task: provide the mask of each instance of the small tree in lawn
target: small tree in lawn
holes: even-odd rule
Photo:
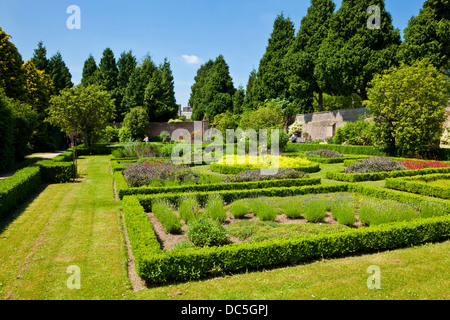
[[[75,86],[77,87],[62,90],[58,96],[53,96],[50,101],[50,106],[47,111],[49,115],[46,120],[51,123],[59,127],[67,133],[72,132],[78,132],[82,133],[85,146],[88,147],[94,142],[96,137],[100,137],[102,131],[107,125],[110,120],[113,119],[115,111],[114,99],[112,99],[110,95],[102,86],[96,85],[91,85],[86,87],[82,85]]]
[[[394,154],[406,156],[429,156],[430,152],[438,148],[443,131],[443,124],[445,120],[445,109],[449,96],[449,85],[444,76],[426,59],[421,61],[417,61],[411,66],[402,63],[400,67],[395,67],[388,70],[382,75],[377,75],[371,82],[368,89],[369,100],[364,103],[374,117],[375,126],[374,131],[374,142],[376,146],[390,154]]]
[[[129,113],[126,114],[124,119],[123,126],[129,128],[132,138],[138,141],[142,141],[143,138],[149,127],[149,117],[144,107],[136,107],[131,109]]]

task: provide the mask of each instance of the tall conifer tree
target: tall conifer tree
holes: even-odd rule
[[[363,100],[367,99],[366,89],[368,82],[372,80],[375,75],[397,64],[396,54],[400,43],[400,31],[393,28],[391,15],[385,9],[384,0],[343,0],[340,9],[330,18],[330,26],[327,38],[323,42],[320,48],[314,75],[317,79],[319,87],[327,93],[347,96],[356,92]],[[368,21],[374,13],[368,13],[368,9],[372,4],[380,8],[380,29],[368,28]]]
[[[91,53],[88,58],[84,63],[82,74],[82,78],[81,82],[84,86],[88,86],[93,84],[97,84],[99,83],[98,74],[99,70],[95,60]]]
[[[52,56],[49,62],[49,74],[52,80],[55,89],[55,93],[58,94],[62,90],[66,88],[73,88],[72,77],[68,68],[63,60],[60,52],[58,52],[53,56]]]
[[[417,59],[429,58],[431,63],[442,72],[450,76],[450,0],[426,0],[418,16],[410,19],[407,27],[404,33],[405,42],[402,43],[400,54],[400,59],[405,60],[408,64],[412,64]]]
[[[314,76],[314,71],[320,46],[328,34],[329,24],[329,20],[335,10],[335,5],[332,0],[312,0],[306,16],[302,19],[299,31],[284,60],[284,66],[289,85],[289,90],[294,100],[301,101],[299,104],[305,107],[312,107],[311,101],[315,92],[318,93],[318,99],[319,111],[323,111],[323,91],[318,85],[317,80]],[[305,113],[313,111],[314,110],[300,110]]]
[[[49,61],[47,57],[47,51],[41,40],[38,44],[38,46],[34,51],[33,57],[30,60],[38,70],[46,71],[47,72],[49,71],[48,66],[49,68]]]
[[[253,100],[253,104],[257,106],[263,103],[267,100],[274,99],[283,99],[290,98],[289,87],[283,68],[283,60],[291,45],[295,37],[295,32],[294,25],[290,18],[285,18],[283,13],[276,18],[274,24],[273,31],[268,41],[268,45],[265,53],[260,62],[255,82],[252,89]]]

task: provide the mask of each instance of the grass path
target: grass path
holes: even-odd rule
[[[2,271],[0,275],[0,299],[119,299],[129,286],[126,270],[126,257],[123,244],[122,230],[119,223],[119,203],[114,200],[108,157],[91,157],[79,161],[79,171],[88,178],[83,183],[50,185],[34,199],[12,223],[0,235],[0,267]],[[81,290],[69,290],[66,283],[71,274],[66,273],[68,267],[76,264],[80,269]]]
[[[82,183],[50,185],[14,216],[8,225],[0,227],[0,299],[72,300],[117,299],[176,299],[189,300],[208,299],[229,300],[238,299],[251,300],[278,299],[283,300],[306,299],[450,299],[449,283],[450,241],[446,242],[367,255],[319,261],[307,264],[238,274],[211,279],[144,289],[134,293],[127,275],[127,260],[120,214],[120,202],[114,200],[113,183],[108,157],[97,156],[79,159],[79,168],[86,181]],[[381,290],[369,290],[366,285],[368,276],[366,270],[372,264],[381,268]],[[79,266],[81,274],[81,288],[70,290],[67,286],[67,280],[71,275],[66,272],[68,266]]]

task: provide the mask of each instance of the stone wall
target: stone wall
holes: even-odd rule
[[[202,131],[202,135],[209,127],[208,121],[195,121],[193,122],[169,123],[149,122],[149,128],[147,132],[148,136],[151,137],[160,136],[161,132],[166,131],[172,134],[175,130],[180,129],[184,129],[191,133],[192,133],[196,130]]]
[[[368,113],[369,111],[365,108],[360,108],[356,109],[339,110],[327,112],[322,112],[307,114],[297,115],[294,121],[300,120],[303,123],[302,132],[307,133],[311,136],[312,140],[324,139],[333,137],[337,129],[345,125],[345,123],[357,121],[360,116]]]

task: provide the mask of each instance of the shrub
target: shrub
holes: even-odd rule
[[[331,211],[333,218],[337,220],[341,224],[349,226],[356,224],[355,207],[353,199],[348,196],[344,195],[345,196],[337,196],[332,199],[331,206]]]
[[[358,162],[346,167],[345,172],[346,174],[359,173],[387,172],[394,171],[408,170],[403,164],[398,161],[383,157],[371,157],[373,158],[368,158],[360,162]]]
[[[49,183],[62,183],[69,182],[72,178],[74,174],[73,167],[73,162],[60,162],[52,160],[42,160],[35,164],[41,168],[41,172],[42,180]]]
[[[0,218],[14,210],[30,196],[30,194],[38,189],[41,183],[40,167],[32,166],[20,170],[10,177],[0,181]]]
[[[297,120],[288,128],[288,134],[290,138],[293,134],[296,134],[296,136],[300,136],[302,132],[302,128],[303,124],[301,121]]]
[[[123,126],[122,126],[119,130],[118,134],[120,143],[121,142],[129,142],[133,140],[133,138],[132,133],[130,128]]]
[[[253,213],[262,221],[274,221],[277,216],[278,215],[273,205],[267,198],[255,198],[257,199],[252,199],[250,203],[250,208]]]
[[[226,220],[227,216],[226,210],[224,208],[224,204],[222,196],[218,194],[210,194],[208,197],[205,207],[205,215],[212,219],[217,221],[222,222]]]
[[[296,219],[300,218],[303,214],[303,209],[304,211],[303,205],[301,202],[295,199],[287,198],[284,202],[282,206],[283,213],[289,218],[292,219]]]
[[[150,185],[155,180],[173,180],[183,182],[187,180],[198,179],[199,175],[191,170],[188,166],[175,165],[170,162],[157,161],[152,163],[138,163],[130,165],[123,170],[123,175],[129,187],[140,187]]]
[[[148,128],[149,117],[144,107],[135,107],[130,109],[130,111],[126,114],[123,122],[123,126],[129,129],[132,138],[137,140],[141,142]]]
[[[412,207],[395,201],[389,200],[385,200],[381,201],[377,199],[365,199],[360,208],[359,217],[360,221],[365,224],[370,226],[375,225],[386,223],[404,221],[409,221],[418,218],[419,213]]]
[[[164,142],[166,143],[171,141],[171,137],[170,133],[166,131],[162,131],[159,136],[160,141]]]
[[[242,201],[237,201],[233,203],[230,210],[233,216],[233,217],[238,219],[243,218],[246,214],[250,212],[248,205]]]
[[[443,130],[442,126],[445,121],[445,107],[448,103],[449,93],[449,84],[445,76],[430,63],[429,59],[424,59],[409,65],[402,63],[399,67],[395,66],[382,74],[378,75],[369,83],[368,92],[370,99],[363,102],[374,118],[375,125],[374,136],[374,142],[376,146],[390,154],[427,156],[429,152],[439,148],[440,140]]]
[[[198,247],[213,246],[220,246],[228,243],[229,242],[227,237],[225,228],[217,221],[211,219],[204,215],[201,215],[198,219],[194,219],[189,223],[187,233],[188,238],[194,245]]]
[[[188,223],[192,220],[199,214],[199,210],[200,206],[198,201],[195,195],[193,194],[190,194],[182,196],[179,202],[179,209],[178,209],[180,217],[187,223]]]
[[[164,228],[166,233],[179,233],[181,230],[181,224],[178,218],[174,212],[174,207],[170,202],[162,200],[158,200],[160,201],[155,201],[152,205],[152,211],[157,219],[161,222]]]
[[[304,201],[303,205],[304,209],[303,216],[310,222],[323,222],[323,221],[327,214],[328,209],[328,205],[327,201],[324,201],[323,197],[317,195],[308,196]]]
[[[373,121],[367,119],[362,115],[357,121],[353,122],[348,122],[341,128],[337,129],[335,136],[333,138],[334,142],[338,144],[346,143],[350,145],[356,145],[369,146],[373,145],[373,137],[374,125]]]
[[[233,176],[227,176],[222,179],[222,183],[239,182],[257,181],[270,180],[296,179],[308,178],[309,176],[308,174],[300,171],[295,170],[291,168],[283,168],[279,169],[277,173],[273,175],[262,175],[260,170],[246,170],[239,173]]]
[[[305,155],[305,156],[312,157],[331,158],[340,158],[344,156],[340,153],[334,150],[324,149],[317,149],[319,150],[308,151]]]

